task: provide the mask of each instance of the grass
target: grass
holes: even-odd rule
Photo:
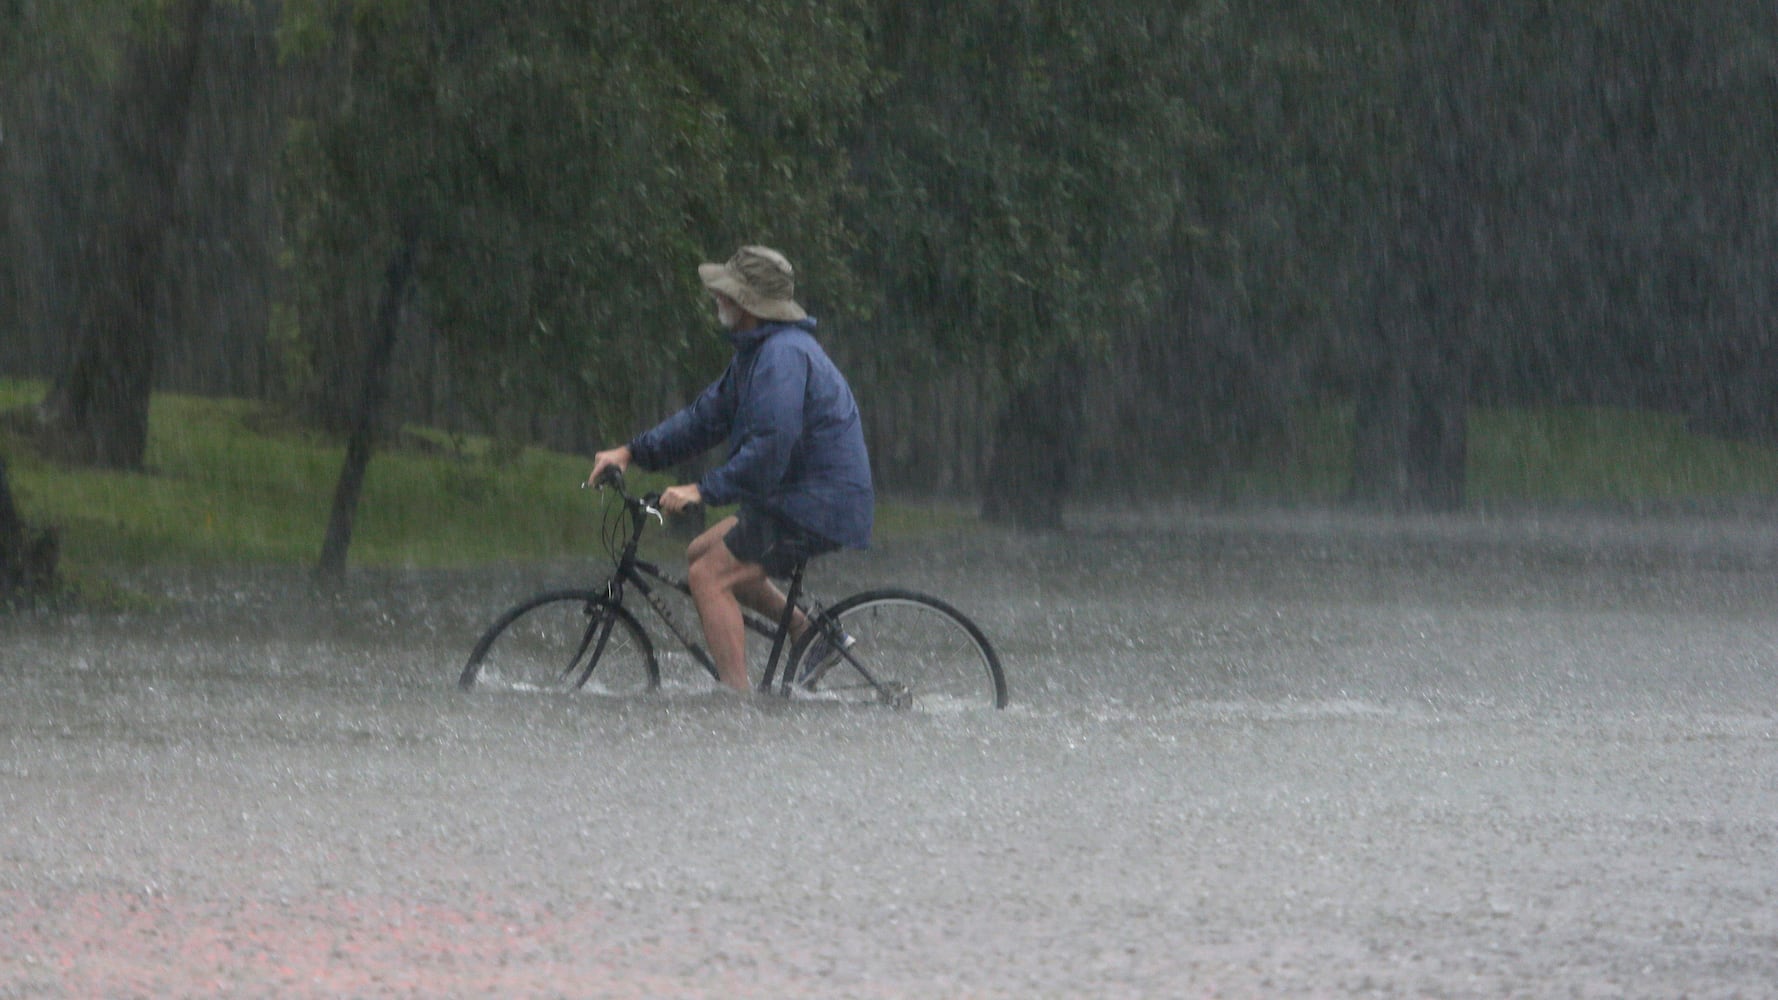
[[[1778,449],[1698,435],[1687,429],[1683,416],[1603,407],[1554,407],[1536,410],[1479,408],[1471,412],[1466,497],[1472,505],[1512,503],[1611,504],[1689,500],[1723,500],[1778,496]],[[1349,483],[1353,417],[1351,405],[1335,403],[1303,410],[1294,421],[1291,443],[1274,458],[1232,477],[1224,492],[1242,499],[1287,498],[1299,501],[1334,501],[1344,494]]]
[[[344,447],[290,426],[260,404],[158,393],[151,404],[147,472],[126,473],[62,467],[35,457],[16,440],[0,439],[0,454],[7,457],[15,496],[27,520],[61,528],[65,563],[76,571],[155,564],[312,564],[318,557]],[[354,565],[440,567],[543,560],[600,553],[601,499],[578,488],[590,465],[587,458],[529,448],[514,455],[476,437],[458,441],[420,430],[409,437],[429,446],[379,449],[369,466],[348,560]],[[885,505],[878,510],[883,532],[890,535],[966,528],[975,518],[961,509]],[[31,405],[45,392],[41,383],[0,379],[0,411]],[[659,489],[666,480],[643,473],[632,488]]]
[[[1778,449],[1693,434],[1678,415],[1603,408],[1566,408],[1540,411],[1481,411],[1473,424],[1470,461],[1471,497],[1478,501],[1634,501],[1769,496],[1778,493]]]
[[[163,394],[152,401],[147,472],[121,473],[62,467],[34,456],[16,440],[0,439],[25,518],[61,528],[66,565],[77,572],[151,564],[311,564],[317,558],[344,449],[339,445],[287,425],[258,403]],[[370,465],[349,559],[353,565],[443,567],[588,556],[600,552],[598,499],[576,487],[587,470],[587,458],[527,448],[514,455],[479,439],[456,441],[422,430],[409,436],[429,446],[381,449]],[[1474,502],[1610,502],[1778,495],[1778,450],[1693,435],[1676,416],[1629,411],[1575,408],[1540,410],[1478,410],[1471,424],[1469,497]],[[1228,483],[1226,493],[1240,498],[1331,502],[1345,491],[1351,443],[1351,407],[1332,405],[1305,412],[1296,423],[1293,445]],[[976,518],[966,505],[884,503],[878,507],[878,536],[888,538],[966,529]],[[0,379],[0,412],[35,403],[45,390],[40,383]],[[638,485],[657,489],[665,481],[643,476]]]
[[[257,403],[158,394],[151,405],[147,472],[122,473],[55,466],[9,445],[14,492],[27,519],[60,526],[65,556],[72,564],[225,563],[304,564],[317,559],[344,450],[316,435],[277,427]],[[503,461],[487,457],[485,444],[473,441],[463,450],[380,450],[369,466],[349,556],[355,565],[445,566],[545,558],[596,550],[598,521],[595,499],[575,486],[586,474],[585,459],[529,449]],[[0,380],[0,410],[39,399],[41,386]]]

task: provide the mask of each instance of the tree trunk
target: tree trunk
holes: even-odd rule
[[[1467,401],[1462,373],[1389,367],[1373,372],[1359,387],[1354,434],[1354,460],[1351,499],[1357,503],[1387,510],[1451,511],[1461,508],[1465,500],[1467,455]]]
[[[4,458],[0,458],[0,605],[22,588],[24,579],[25,527],[11,495]]]
[[[146,452],[149,401],[154,377],[156,292],[161,275],[167,233],[174,222],[179,167],[190,122],[197,67],[210,0],[189,0],[178,7],[165,37],[144,37],[132,45],[114,108],[109,140],[114,158],[106,223],[93,234],[83,267],[72,362],[47,395],[43,407],[48,448],[66,459],[113,468],[140,469]]]
[[[391,362],[400,327],[401,316],[413,279],[418,240],[415,226],[404,225],[403,234],[387,267],[372,340],[364,368],[360,394],[333,503],[316,574],[322,580],[337,580],[343,577],[364,478],[373,451],[378,423],[390,389]]]
[[[1366,310],[1374,351],[1360,370],[1351,499],[1390,510],[1455,511],[1465,502],[1469,395],[1477,363],[1482,318],[1495,306],[1485,295],[1505,256],[1497,249],[1523,182],[1515,180],[1517,146],[1511,130],[1519,124],[1521,68],[1509,62],[1511,11],[1485,0],[1463,0],[1449,4],[1403,6],[1401,51],[1395,84],[1401,105],[1403,157],[1392,162],[1364,220],[1369,273]]]
[[[1067,354],[1051,363],[1048,374],[1037,383],[1014,391],[996,423],[995,445],[983,491],[983,517],[989,520],[1035,531],[1060,529],[1064,507],[1073,486],[1081,399],[1080,364]]]
[[[48,589],[54,583],[59,555],[59,541],[54,529],[33,530],[25,524],[14,503],[4,458],[0,458],[0,607],[21,596],[28,600],[34,595]]]

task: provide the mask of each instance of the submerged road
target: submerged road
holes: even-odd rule
[[[563,571],[358,575],[345,592],[319,596],[293,574],[190,573],[144,585],[166,609],[129,615],[0,621],[0,997],[239,995],[683,997],[1394,996],[1769,996],[1778,967],[1778,525],[1564,517],[1387,521],[1331,516],[1189,514],[1029,539],[987,535],[834,558],[817,572],[827,593],[890,580],[940,592],[972,614],[999,643],[1014,697],[1006,712],[941,715],[730,699],[675,660],[663,695],[630,701],[457,693],[453,680],[480,626],[524,590],[573,578]]]

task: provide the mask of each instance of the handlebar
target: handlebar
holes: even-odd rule
[[[664,523],[664,514],[660,507],[660,492],[651,492],[641,495],[632,495],[626,490],[623,473],[614,467],[608,467],[597,479],[589,483],[584,481],[579,485],[585,490],[589,485],[598,490],[603,490],[608,487],[613,488],[626,507],[645,515],[654,517],[659,523]]]
[[[658,522],[664,523],[664,513],[660,506],[661,492],[654,492],[638,495],[631,495],[625,487],[624,473],[614,466],[609,466],[593,481],[580,483],[583,489],[590,485],[594,488],[600,490],[610,487],[614,489],[626,506],[656,518]],[[698,510],[703,507],[702,503],[687,506],[681,513]]]

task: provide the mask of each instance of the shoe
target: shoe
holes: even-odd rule
[[[843,651],[851,649],[856,643],[856,638],[841,631],[837,644],[826,633],[818,634],[811,642],[802,659],[803,667],[797,683],[806,688],[811,688],[835,665],[841,661]]]

